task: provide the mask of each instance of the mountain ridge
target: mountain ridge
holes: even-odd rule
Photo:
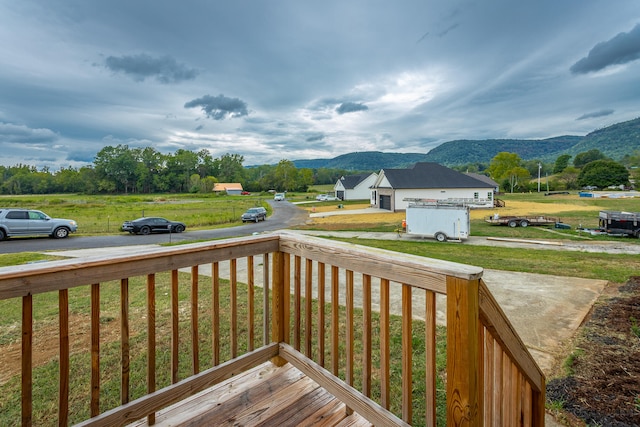
[[[496,154],[504,151],[518,154],[522,160],[538,160],[552,163],[559,155],[568,154],[572,156],[593,149],[598,149],[606,156],[618,161],[626,155],[631,155],[635,151],[640,151],[640,118],[614,124],[591,132],[584,136],[566,135],[542,139],[510,139],[456,140],[444,142],[427,153],[405,153],[372,151],[348,153],[329,159],[293,160],[294,165],[299,168],[326,168],[359,171],[376,171],[386,168],[405,168],[422,161],[438,163],[450,167],[474,163],[489,163]]]

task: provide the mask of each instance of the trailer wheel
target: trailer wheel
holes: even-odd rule
[[[511,220],[508,222],[508,226],[512,228],[513,228],[517,227],[518,223],[518,222],[514,220]]]
[[[523,220],[520,222],[520,226],[523,227],[527,227],[529,224],[527,220]]]
[[[439,242],[445,242],[447,241],[447,237],[444,233],[440,232],[439,232],[434,235],[435,239]]]

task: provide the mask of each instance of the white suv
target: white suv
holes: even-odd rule
[[[285,194],[283,193],[276,193],[274,197],[274,201],[284,201],[285,199]]]
[[[77,224],[75,220],[52,218],[40,211],[35,210],[10,208],[8,209],[0,208],[0,240],[10,237],[16,236],[39,235],[47,235],[54,238],[66,238],[69,234],[77,231]]]

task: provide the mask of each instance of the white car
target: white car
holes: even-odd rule
[[[337,198],[331,195],[327,194],[321,194],[316,197],[316,200],[321,201],[333,201],[338,200]]]
[[[283,193],[276,193],[274,197],[274,201],[284,201],[285,199],[285,194]]]

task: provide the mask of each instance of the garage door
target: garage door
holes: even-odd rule
[[[391,196],[386,195],[381,195],[380,198],[380,204],[379,202],[380,209],[391,210]]]

